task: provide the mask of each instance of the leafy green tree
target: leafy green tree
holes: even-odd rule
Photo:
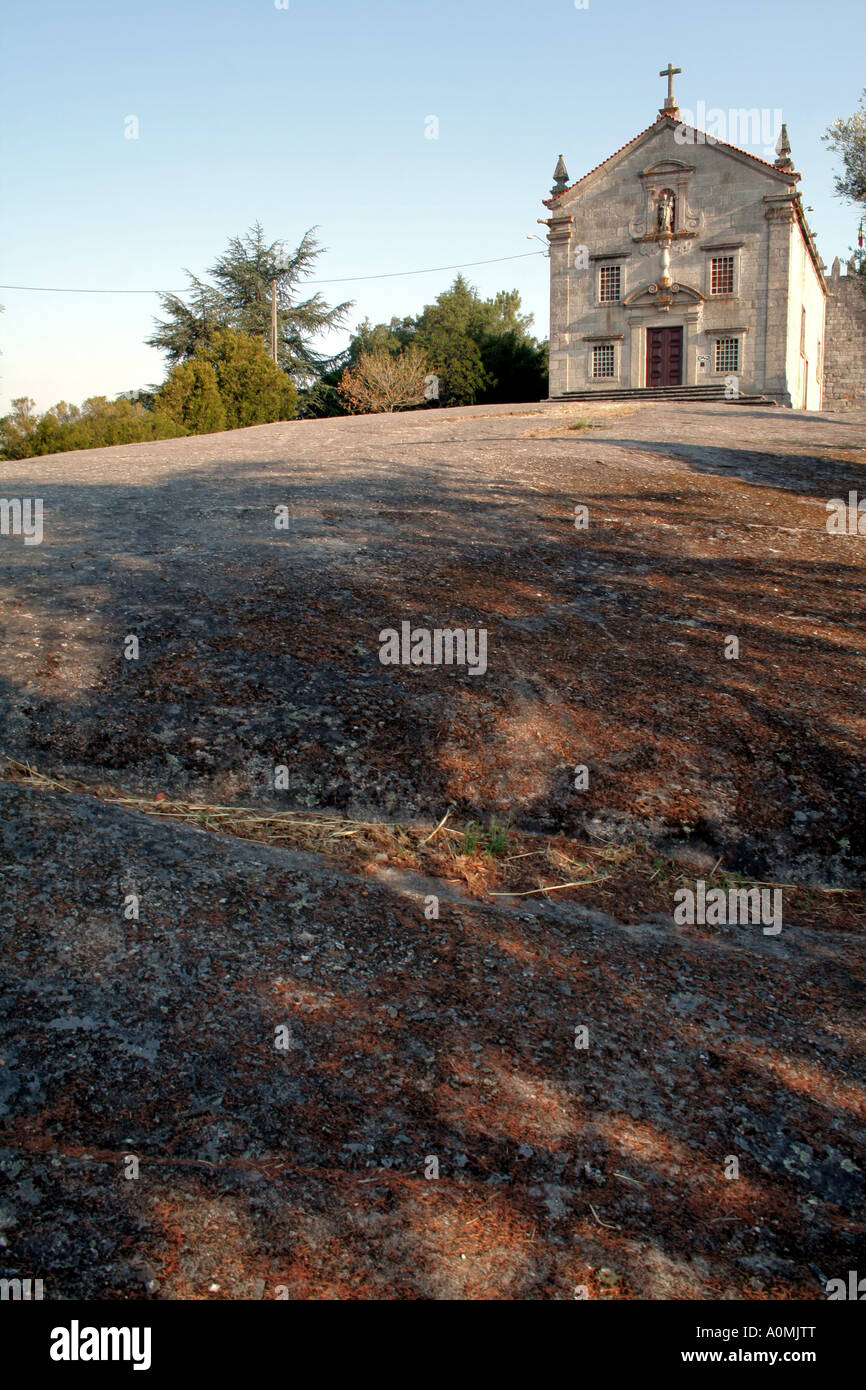
[[[299,393],[299,415],[305,418],[318,418],[338,416],[350,413],[343,399],[339,393],[339,383],[342,370],[338,368],[327,373],[310,387],[302,389]]]
[[[490,381],[489,373],[485,369],[479,345],[468,333],[454,330],[442,323],[432,329],[419,332],[418,340],[426,355],[430,368],[438,377],[440,404],[448,406],[470,405],[477,401]]]
[[[58,447],[68,449],[103,447],[182,435],[185,431],[169,420],[123,398],[111,402],[107,397],[93,397],[85,401],[79,412],[76,407],[55,408],[42,418],[41,426],[51,425],[52,419],[59,421]],[[46,448],[43,452],[55,452],[54,448]]]
[[[156,321],[156,330],[146,341],[166,353],[171,366],[192,356],[202,346],[210,345],[216,332],[228,328],[260,339],[266,347],[271,342],[271,284],[277,282],[277,362],[298,385],[310,385],[336,362],[313,348],[314,339],[343,325],[350,301],[330,307],[318,292],[300,299],[299,286],[311,274],[323,249],[314,234],[315,228],[308,230],[297,247],[289,252],[281,241],[267,243],[261,225],[256,223],[244,237],[232,237],[225,252],[207,272],[213,284],[187,272],[190,286],[186,302],[177,295],[161,295],[161,308],[165,317]]]
[[[39,420],[38,416],[35,412],[35,402],[29,397],[19,397],[12,401],[10,412],[0,420],[0,454],[7,459],[17,459],[35,456],[34,451],[30,446],[34,439]]]
[[[11,412],[0,420],[0,456],[10,459],[20,459],[58,452],[176,437],[187,432],[185,428],[161,413],[151,411],[125,397],[111,402],[105,397],[92,397],[80,407],[61,402],[39,416],[29,397],[13,400]]]
[[[353,366],[363,354],[385,352],[393,356],[399,355],[408,347],[415,343],[416,335],[416,323],[412,320],[393,317],[389,324],[372,325],[367,318],[357,328],[350,344],[347,354],[347,365]]]
[[[427,352],[432,367],[439,370],[445,385],[441,395],[444,404],[467,404],[479,401],[538,399],[547,392],[547,368],[546,349],[531,336],[532,315],[521,314],[519,291],[499,291],[493,299],[482,299],[462,275],[458,275],[450,288],[438,296],[434,304],[426,307],[417,320],[417,341]],[[477,356],[466,345],[466,338],[476,345]]]
[[[866,204],[866,89],[864,89],[858,110],[848,119],[837,119],[828,129],[822,138],[842,161],[842,174],[835,177],[836,192],[842,198],[861,205]],[[852,265],[859,276],[862,290],[866,295],[866,252],[862,245],[862,217],[860,244],[853,252]]]
[[[235,428],[293,418],[297,414],[298,393],[285,372],[275,365],[258,337],[226,329],[214,330],[209,343],[200,345],[194,357],[173,367],[166,382],[155,399],[155,408],[195,433]]]
[[[520,314],[520,297],[517,291],[500,291],[493,299],[483,300],[462,275],[458,274],[452,286],[438,296],[434,304],[426,306],[419,318],[415,321],[418,334],[422,336],[437,330],[467,334],[480,344],[488,337],[512,333],[522,340],[528,339],[533,316]]]
[[[91,397],[80,408],[62,401],[40,416],[31,398],[16,398],[9,413],[0,420],[0,458],[21,459],[50,453],[177,437],[292,418],[297,412],[298,394],[291,380],[273,362],[259,339],[229,330],[214,330],[207,344],[201,342],[193,358],[177,364],[157,394],[140,393],[154,408],[147,408],[133,391],[111,401],[106,397]]]
[[[842,161],[842,173],[834,178],[838,196],[853,202],[866,203],[866,90],[865,88],[858,109],[850,118],[835,120],[821,138]]]
[[[173,367],[165,383],[156,396],[155,405],[157,409],[193,434],[216,432],[226,429],[226,411],[221,398],[216,373],[212,364],[201,355],[196,356]]]
[[[488,374],[489,384],[483,394],[485,402],[535,401],[546,397],[548,390],[548,351],[546,343],[540,345],[532,339],[523,339],[513,330],[497,335],[493,334],[485,338],[481,351],[483,364]]]
[[[201,354],[207,358],[215,371],[219,393],[225,412],[225,426],[229,429],[293,418],[297,414],[298,396],[295,386],[283,370],[276,366],[258,338],[229,330],[221,330],[215,334],[212,346]]]
[[[471,321],[471,330],[476,337],[481,338],[506,334],[512,334],[520,341],[531,341],[530,330],[533,323],[533,315],[520,313],[521,300],[518,290],[498,291],[492,300],[481,300],[476,294]]]
[[[413,344],[425,354],[429,370],[439,377],[439,404],[462,405],[478,402],[537,400],[547,395],[548,347],[531,335],[532,316],[521,313],[520,296],[516,290],[498,292],[492,299],[482,299],[461,274],[449,288],[415,318],[392,318],[389,324],[372,325],[367,319],[358,326],[342,359],[303,399],[303,413],[314,415],[341,413],[343,407],[336,392],[344,367],[354,368],[364,354],[383,352],[397,357]]]
[[[123,398],[113,401],[105,397],[93,397],[85,401],[79,411],[77,407],[66,407],[60,411],[56,407],[45,415],[40,423],[43,428],[48,425],[53,432],[52,418],[59,421],[58,447],[65,449],[104,447],[183,435],[186,431],[161,414],[149,411]],[[43,452],[54,452],[53,447]]]

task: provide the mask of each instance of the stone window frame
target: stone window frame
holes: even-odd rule
[[[744,242],[733,242],[724,244],[706,245],[700,248],[707,256],[705,276],[705,299],[714,302],[740,298],[741,266],[741,254]],[[712,283],[713,261],[723,258],[730,258],[733,262],[733,281],[731,290],[718,293],[713,292]]]
[[[741,323],[737,325],[703,329],[703,335],[709,342],[709,363],[706,375],[708,379],[723,380],[727,375],[736,374],[742,376],[750,365],[749,346],[749,333],[748,326]],[[727,367],[723,368],[716,368],[716,343],[720,340],[728,340],[733,339],[737,341],[738,364],[736,368]]]
[[[742,339],[737,333],[721,333],[712,339],[712,374],[718,376],[742,373]],[[720,351],[728,344],[733,344],[734,362],[719,366]]]
[[[710,296],[714,299],[734,296],[736,281],[736,255],[732,252],[713,253],[709,261],[710,273],[709,282]],[[716,280],[722,278],[722,273],[717,274],[716,267],[725,266],[724,276],[727,280],[729,269],[730,281],[730,286],[720,289],[716,287]]]
[[[607,261],[601,261],[596,264],[596,306],[604,306],[614,304],[621,304],[625,294],[623,269],[621,257]],[[611,273],[617,271],[617,285],[618,293],[616,298],[602,298],[602,287],[604,280],[605,272]]]
[[[588,381],[618,381],[620,377],[620,354],[617,350],[617,341],[612,339],[606,339],[601,341],[589,342],[588,347],[588,356],[587,377]],[[595,370],[596,360],[596,353],[606,350],[610,350],[611,371],[597,374]]]

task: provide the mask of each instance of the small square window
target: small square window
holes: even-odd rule
[[[715,372],[736,372],[739,368],[739,340],[735,338],[720,338],[715,340]]]
[[[593,347],[592,362],[592,374],[594,378],[612,378],[615,374],[615,349],[613,344],[598,344]]]
[[[734,286],[734,256],[724,256],[712,258],[711,271],[711,295],[733,294]]]
[[[600,302],[619,302],[621,295],[621,269],[619,265],[602,266],[600,272],[599,295]]]

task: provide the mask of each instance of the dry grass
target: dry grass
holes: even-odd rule
[[[325,812],[296,811],[268,812],[254,808],[185,801],[160,792],[150,796],[130,795],[112,787],[51,776],[26,763],[0,759],[0,778],[42,791],[82,794],[153,817],[212,832],[324,856],[349,872],[366,873],[377,863],[464,885],[471,896],[481,899],[544,897],[550,893],[604,910],[622,920],[639,920],[651,911],[671,913],[675,886],[692,884],[698,876],[710,887],[776,887],[786,889],[786,910],[796,907],[803,923],[841,925],[839,913],[859,919],[852,890],[793,885],[751,879],[724,869],[720,861],[708,870],[687,869],[638,841],[627,845],[579,843],[562,836],[544,836],[507,829],[503,853],[492,853],[485,846],[486,831],[479,842],[479,827],[458,829],[447,812],[435,827],[394,822],[373,822],[348,819]]]
[[[499,889],[495,896],[527,895],[603,882],[613,872],[616,861],[629,854],[629,850],[587,849],[587,859],[576,860],[555,847],[540,837],[509,831],[507,847],[515,852],[496,856],[479,845],[467,852],[467,844],[474,844],[475,836],[448,824],[450,812],[433,828],[396,822],[370,822],[343,818],[324,812],[264,812],[255,808],[183,801],[158,792],[155,796],[130,795],[115,788],[49,775],[28,764],[5,759],[0,765],[0,775],[9,781],[44,791],[83,794],[154,817],[236,837],[339,858],[354,870],[377,859],[434,876],[459,876],[478,897]],[[526,889],[527,873],[540,880]],[[528,859],[538,860],[539,864],[524,864]]]

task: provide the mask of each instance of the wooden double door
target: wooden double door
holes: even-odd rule
[[[647,366],[646,383],[648,387],[660,387],[677,386],[682,384],[683,351],[683,327],[647,328]]]

